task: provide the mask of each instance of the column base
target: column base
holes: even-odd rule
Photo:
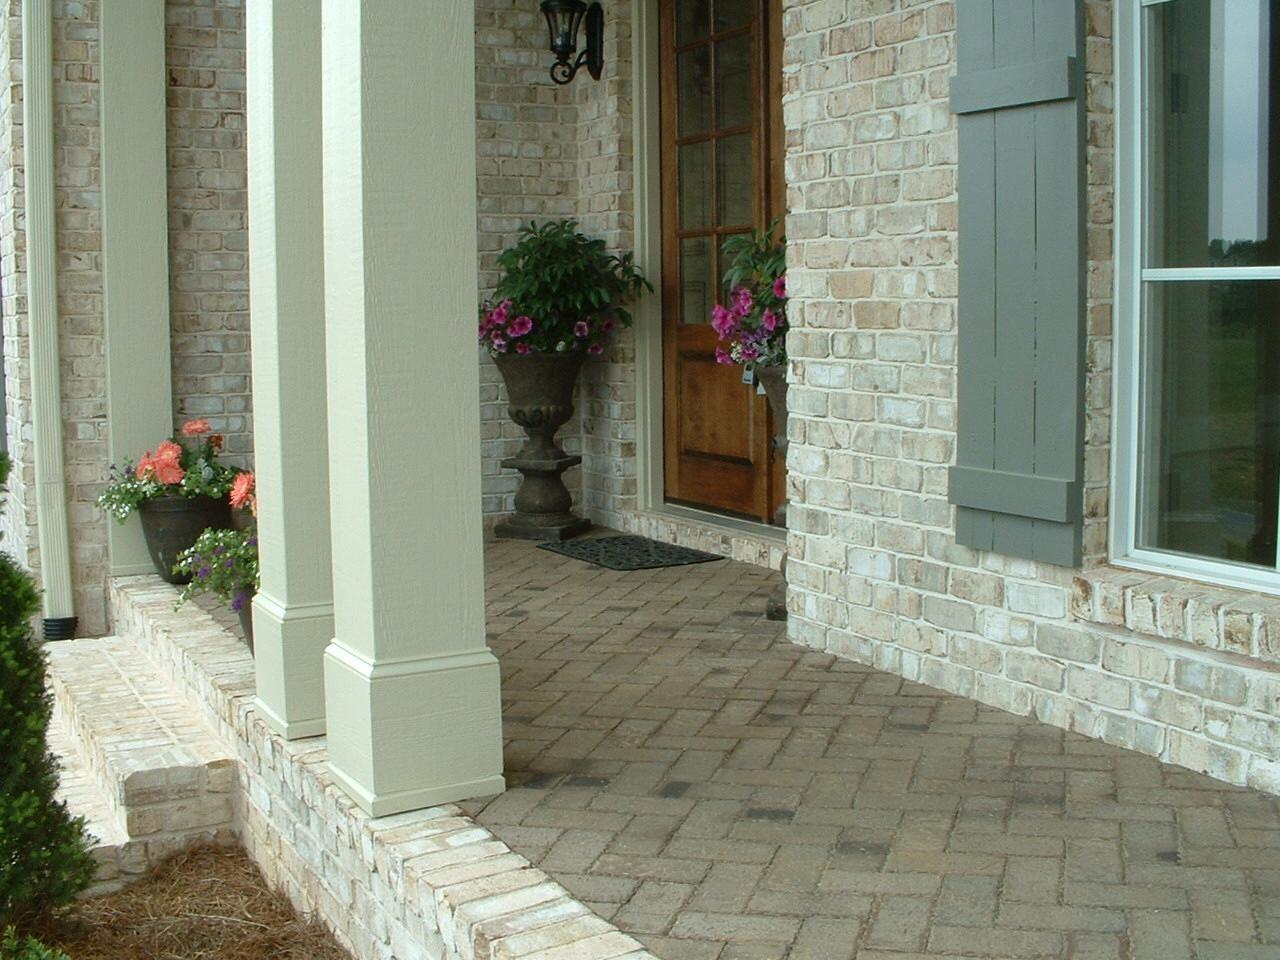
[[[501,793],[504,789],[498,660],[485,648],[465,653],[372,663],[335,639],[324,654],[330,772],[366,813],[379,817],[435,805]]]
[[[325,734],[324,653],[334,636],[332,604],[285,606],[260,591],[253,599],[254,652],[257,687],[256,705],[263,718],[274,731],[289,740],[317,736]]]
[[[570,539],[590,529],[592,525],[591,520],[571,515],[546,517],[539,515],[524,515],[517,513],[495,525],[494,536],[501,538],[524,539],[544,541],[553,540],[560,541]]]

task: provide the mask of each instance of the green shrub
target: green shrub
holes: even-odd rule
[[[64,804],[54,799],[59,776],[57,762],[45,743],[53,703],[45,685],[45,660],[32,629],[32,619],[39,608],[39,597],[31,577],[8,555],[0,552],[0,924],[38,916],[70,901],[92,882],[96,867],[88,852],[83,819],[71,817]],[[9,461],[0,453],[0,492],[8,475]]]
[[[0,944],[0,960],[70,960],[66,954],[45,945],[33,938],[19,938],[16,930],[12,927],[8,927]]]

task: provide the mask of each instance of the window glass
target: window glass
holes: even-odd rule
[[[675,4],[676,32],[676,44],[681,45],[696,40],[705,38],[710,33],[710,0],[678,0]]]
[[[1145,415],[1147,456],[1142,486],[1148,497],[1148,508],[1139,529],[1139,546],[1268,567],[1276,566],[1277,505],[1280,496],[1280,281],[1224,281],[1149,284],[1146,299],[1150,387]]]
[[[704,324],[710,322],[712,308],[716,294],[716,284],[712,242],[712,238],[704,236],[680,240],[681,314],[681,322],[685,324]]]
[[[752,35],[744,34],[716,44],[715,66],[716,80],[716,126],[721,129],[749,125],[752,119]]]
[[[680,53],[677,60],[677,75],[678,81],[677,98],[678,132],[681,137],[702,133],[709,128],[711,117],[711,85],[710,44],[703,44]]]
[[[1148,177],[1146,267],[1254,266],[1280,264],[1276,168],[1278,97],[1276,87],[1277,64],[1271,24],[1280,13],[1278,0],[1173,0],[1148,7],[1146,91],[1148,125],[1145,161]]]

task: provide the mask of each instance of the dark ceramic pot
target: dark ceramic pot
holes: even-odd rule
[[[229,506],[226,500],[202,496],[194,497],[166,496],[143,501],[139,506],[139,514],[146,543],[157,572],[166,582],[179,585],[189,583],[191,578],[174,574],[173,568],[182,552],[191,547],[206,528],[224,529],[230,525]]]
[[[561,541],[590,527],[590,522],[572,513],[572,498],[562,479],[564,471],[581,462],[581,457],[567,455],[555,440],[556,431],[573,416],[573,390],[586,354],[580,353],[510,354],[499,355],[495,361],[507,387],[510,418],[525,431],[528,438],[516,456],[503,461],[502,466],[519,470],[523,476],[515,498],[516,513],[495,527],[496,536]]]
[[[250,594],[243,603],[237,613],[246,644],[251,654],[254,652],[254,645],[252,611],[253,594]]]

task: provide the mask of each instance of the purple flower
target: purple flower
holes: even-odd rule
[[[505,338],[498,335],[494,335],[491,342],[492,342],[493,349],[500,353],[506,353],[508,348]]]
[[[211,574],[211,569],[208,565],[203,565],[197,569],[196,574],[197,578],[202,579],[207,579]]]
[[[255,537],[249,537],[246,542],[247,546],[254,548],[257,548],[258,544],[258,539]]]
[[[589,325],[585,320],[581,320],[576,322],[573,329],[576,337],[582,338],[588,336],[589,332]]]
[[[247,593],[243,591],[237,591],[232,600],[231,607],[234,612],[239,613],[244,606],[249,597]]]

